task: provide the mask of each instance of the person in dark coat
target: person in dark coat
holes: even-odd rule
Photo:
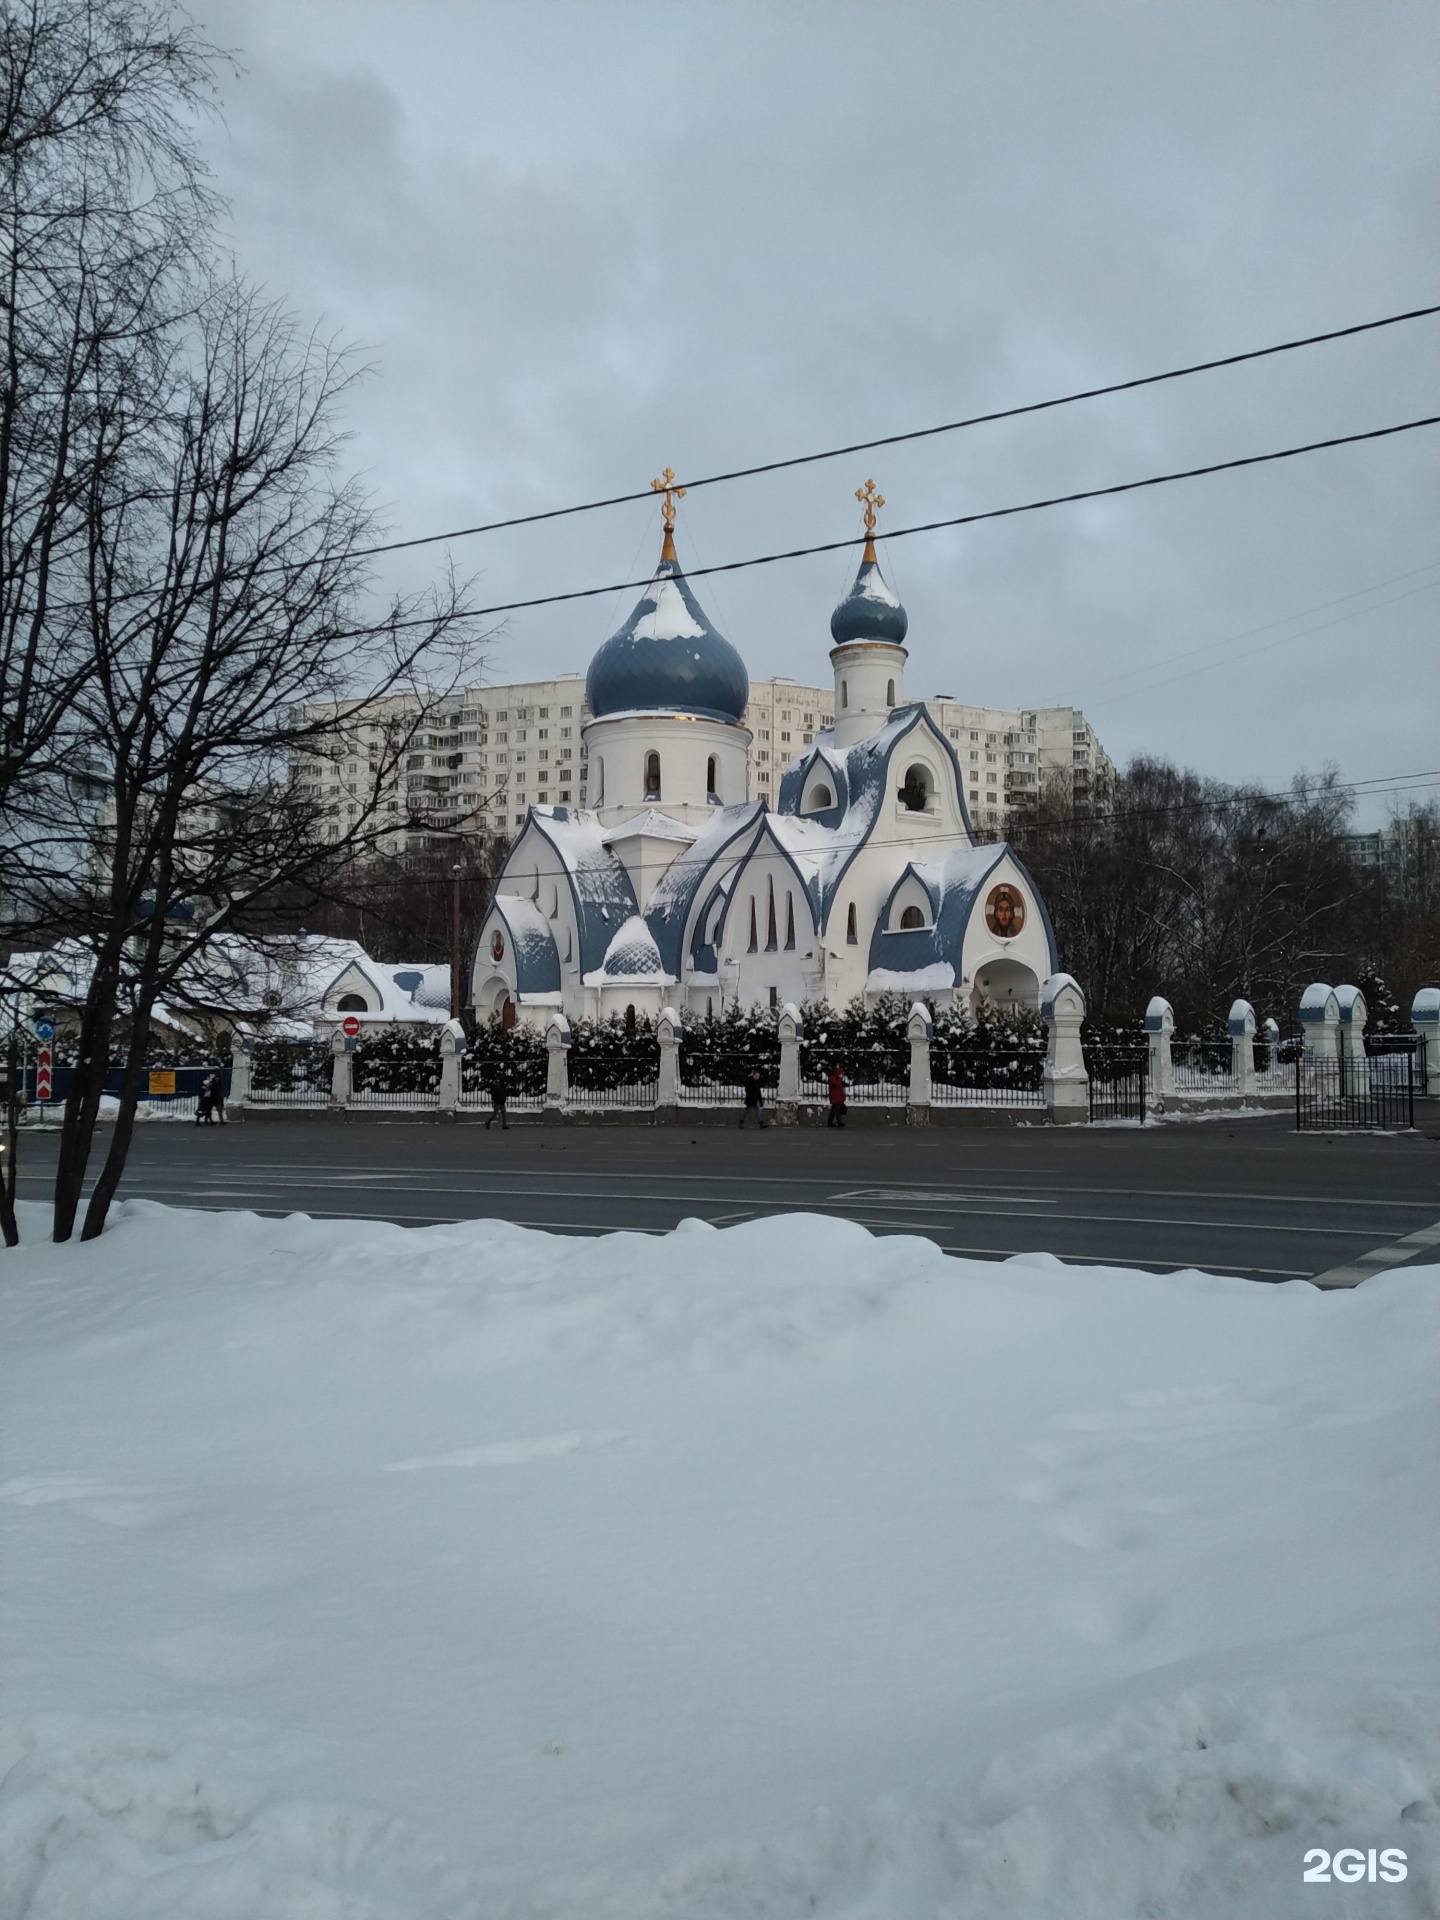
[[[218,1070],[212,1070],[202,1081],[197,1102],[197,1124],[215,1124],[217,1120],[221,1124],[225,1124],[223,1074]]]
[[[745,1083],[744,1094],[744,1104],[739,1124],[742,1128],[753,1109],[759,1126],[763,1129],[766,1124],[763,1111],[763,1089],[760,1071],[757,1067],[751,1071]]]
[[[492,1110],[485,1123],[487,1131],[495,1119],[499,1118],[503,1130],[508,1130],[508,1121],[506,1105],[508,1091],[503,1063],[497,1062],[490,1077],[489,1090],[492,1103]]]
[[[844,1073],[838,1063],[832,1067],[828,1077],[828,1090],[829,1112],[827,1120],[827,1127],[844,1127],[846,1110]]]

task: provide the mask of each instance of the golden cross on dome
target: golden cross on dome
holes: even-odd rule
[[[877,511],[885,505],[884,497],[878,493],[874,479],[867,479],[862,488],[856,490],[855,498],[863,504],[866,544],[863,558],[865,562],[876,563],[877,557],[874,546],[874,535],[877,524]]]
[[[685,497],[686,489],[676,484],[674,470],[667,465],[661,477],[651,480],[652,489],[664,495],[662,514],[664,528],[661,561],[679,564],[673,540],[677,501]]]

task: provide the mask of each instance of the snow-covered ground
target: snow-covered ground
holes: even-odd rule
[[[654,1237],[563,1238],[487,1222],[427,1229],[186,1213],[131,1201],[99,1245],[51,1248],[40,1237],[0,1259],[0,1573],[5,1611],[0,1806],[4,1920],[463,1920],[742,1920],[1249,1920],[1434,1911],[1437,1569],[1435,1337],[1440,1268],[1382,1275],[1353,1292],[1062,1266],[1044,1254],[986,1265],[812,1215]],[[1403,1884],[1302,1885],[1306,1849],[1404,1849]]]

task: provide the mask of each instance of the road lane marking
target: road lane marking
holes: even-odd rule
[[[1440,1221],[1429,1226],[1374,1248],[1360,1255],[1353,1261],[1311,1276],[1313,1285],[1326,1289],[1352,1287],[1381,1271],[1403,1265],[1415,1254],[1440,1245]]]
[[[1046,1224],[1116,1225],[1291,1236],[1372,1239],[1375,1227],[1316,1226],[1249,1219],[1201,1219],[1171,1216],[1097,1212],[1048,1212],[1042,1216]],[[168,1197],[182,1202],[203,1193],[256,1211],[255,1195],[291,1190],[322,1193],[328,1188],[345,1194],[352,1190],[324,1180],[296,1179],[248,1182],[237,1172],[230,1187],[211,1180],[202,1185],[137,1182],[122,1197]],[[476,1200],[518,1201],[541,1196],[503,1185],[462,1187],[409,1181],[400,1176],[388,1181],[372,1181],[358,1193],[412,1195],[435,1193]],[[1010,1201],[990,1205],[968,1202],[962,1195],[942,1203],[912,1199],[908,1194],[904,1200],[868,1203],[873,1212],[932,1216],[949,1212],[973,1218],[1015,1218]],[[557,1190],[552,1197],[557,1201],[600,1200],[622,1205],[646,1202],[676,1206],[692,1201],[700,1208],[722,1197],[670,1192],[615,1194],[604,1188]],[[854,1217],[827,1197],[797,1198],[791,1204],[754,1207],[748,1212],[815,1212]],[[294,1210],[317,1214],[317,1209],[301,1206]]]
[[[1309,1279],[1305,1270],[1246,1266],[1230,1262],[1215,1262],[1205,1266],[1195,1262],[1088,1253],[1054,1255],[1063,1266],[1121,1266],[1163,1275],[1191,1271],[1214,1273],[1222,1277],[1258,1276],[1267,1279]],[[505,1222],[528,1230],[574,1236],[604,1237],[631,1232],[657,1238],[673,1232],[673,1227],[628,1225],[621,1227],[606,1223],[511,1219]],[[478,1220],[504,1218],[500,1216],[459,1217],[424,1214],[370,1213],[359,1214],[312,1210],[305,1217],[320,1220],[383,1222],[391,1224],[436,1225],[477,1224]],[[941,1241],[931,1234],[903,1235],[889,1230],[875,1237],[924,1237],[932,1240],[945,1254],[1003,1263],[1018,1256],[1015,1249],[963,1245]],[[285,1218],[280,1209],[256,1208],[261,1217]],[[889,1223],[878,1221],[868,1224],[887,1229]],[[1030,1247],[1023,1252],[1046,1251]]]
[[[1143,1188],[1133,1180],[1120,1187],[1066,1184],[1039,1174],[1029,1183],[1008,1188],[1002,1178],[973,1184],[957,1183],[953,1191],[1020,1195],[1042,1184],[1050,1194],[1129,1197],[1139,1192],[1152,1199],[1219,1200],[1315,1207],[1346,1207],[1430,1214],[1430,1200],[1399,1201],[1367,1196],[1326,1196],[1292,1192],[1240,1194],[1233,1190]],[[646,1171],[642,1173],[608,1169],[573,1174],[553,1164],[542,1167],[506,1167],[492,1163],[485,1165],[419,1168],[422,1173],[454,1173],[458,1179],[479,1174],[493,1178],[541,1180],[549,1187],[568,1180],[602,1177],[611,1183],[640,1181],[682,1183],[777,1185],[790,1189],[808,1186],[833,1187],[833,1171],[766,1176],[743,1169],[728,1173]],[[293,1160],[270,1162],[236,1160],[216,1164],[194,1163],[197,1170],[212,1175],[278,1171],[292,1176],[313,1172],[350,1180],[376,1174],[400,1178],[394,1161],[358,1168],[333,1161],[313,1163]],[[19,1178],[52,1181],[55,1169],[31,1173],[22,1167]],[[909,1191],[902,1182],[890,1182],[892,1191]],[[131,1167],[143,1168],[147,1163],[137,1154]],[[933,1183],[915,1190],[934,1191]]]

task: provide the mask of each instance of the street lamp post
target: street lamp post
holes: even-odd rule
[[[462,974],[460,919],[461,909],[460,886],[462,864],[457,860],[451,867],[452,885],[451,937],[451,1019],[459,1019],[462,1003]]]

